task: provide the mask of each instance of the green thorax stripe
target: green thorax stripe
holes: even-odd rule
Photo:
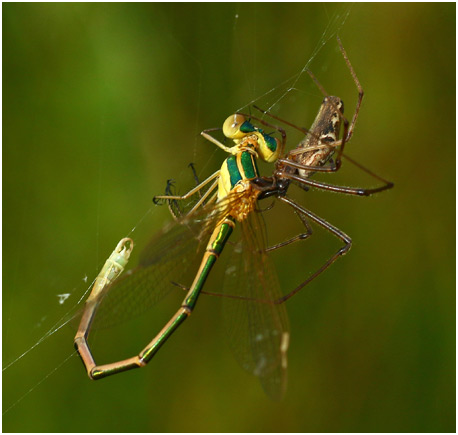
[[[256,178],[258,175],[258,170],[256,164],[256,160],[254,155],[246,151],[245,151],[241,153],[240,158],[240,162],[241,166],[243,169],[245,176],[244,178],[251,179]]]
[[[227,166],[230,177],[231,185],[232,189],[237,183],[243,179],[252,179],[258,177],[258,169],[256,163],[256,159],[254,155],[247,151],[243,151],[243,152],[237,155],[233,155],[227,158]]]
[[[242,178],[242,177],[239,170],[237,164],[236,157],[235,155],[231,155],[231,156],[227,158],[227,166],[230,177],[231,187],[232,189]]]

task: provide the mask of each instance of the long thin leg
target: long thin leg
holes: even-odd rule
[[[195,182],[195,188],[200,189],[196,192],[200,198],[186,214],[191,214],[201,206],[205,202],[212,192],[216,187],[218,183],[218,178],[214,181],[210,187],[206,191],[202,196],[202,188],[205,184],[201,185],[201,183],[197,174],[193,162],[188,165],[191,168]],[[173,218],[177,220],[185,214],[178,202],[179,201],[186,198],[181,197],[177,199],[162,199],[168,202],[167,203],[170,212]],[[173,185],[172,180],[168,180],[165,195],[162,196],[162,198],[167,197],[169,198],[174,196],[170,187]],[[157,204],[159,200],[158,197],[153,198],[153,202]],[[214,198],[211,198],[206,204],[212,203],[213,199]],[[214,176],[215,174],[211,175]]]
[[[283,164],[285,166],[294,167],[300,169],[316,172],[336,172],[340,169],[341,165],[337,166],[336,163],[326,166],[303,165],[296,162],[287,158],[281,158],[277,160],[277,165]],[[321,147],[317,147],[298,149],[292,151],[298,151],[297,153],[293,152],[290,152],[289,155],[300,154],[310,151],[317,150],[321,148],[329,148],[330,146],[334,147],[334,145],[324,145]]]
[[[307,220],[303,214],[297,211],[296,213],[303,224],[306,228],[306,232],[304,233],[297,234],[297,235],[287,240],[266,248],[266,252],[271,252],[277,249],[284,247],[297,241],[304,240],[310,237],[313,233],[313,231],[310,225]]]
[[[297,210],[295,210],[297,215],[303,224],[306,228],[306,233],[301,233],[285,241],[269,247],[265,249],[265,252],[271,252],[301,240],[305,240],[310,237],[313,233],[312,227],[311,227],[304,214]],[[206,290],[202,290],[201,294],[225,298],[241,300],[263,303],[273,303],[276,301],[270,300],[261,300],[248,297],[214,292],[210,292]],[[171,283],[184,291],[189,292],[189,287],[183,285],[177,282],[171,281]],[[229,245],[230,241],[227,242]]]
[[[356,121],[358,117],[364,94],[364,91],[359,81],[352,65],[345,50],[341,41],[339,37],[336,37],[341,51],[345,61],[349,69],[358,90],[358,98],[356,108],[347,134],[345,138],[345,142],[348,142],[351,138],[355,127]]]
[[[210,187],[205,193],[199,200],[191,209],[188,213],[193,213],[196,209],[202,205],[211,194],[218,185],[218,181],[220,181],[218,179],[214,181]]]
[[[172,195],[162,195],[156,196],[153,198],[153,202],[157,204],[159,199],[160,200],[182,200],[187,199],[193,195],[200,190],[211,181],[216,178],[218,178],[220,174],[220,170],[218,170],[197,186],[192,189],[184,195],[180,196]]]
[[[217,178],[207,190],[203,196],[202,194],[199,199],[186,214],[189,215],[196,211],[200,206],[202,206],[218,185],[218,180]],[[177,202],[183,198],[178,199],[171,199],[167,200],[168,202],[168,207],[171,214],[174,219],[177,220],[183,216],[184,212],[180,210],[178,206]],[[216,197],[217,191],[214,195],[205,205],[211,204]],[[172,203],[178,210],[178,212],[173,210]]]
[[[291,244],[298,241],[304,240],[310,237],[314,233],[304,214],[299,211],[300,210],[295,210],[296,213],[305,227],[306,227],[306,233],[301,233],[285,241],[272,246],[265,249],[265,252],[270,252],[281,248]],[[252,302],[267,303],[267,304],[278,303],[273,300],[263,300],[247,297],[229,294],[219,293],[215,292],[211,292],[207,290],[202,290],[201,293],[202,294],[219,297],[232,299],[243,300]],[[171,281],[171,283],[181,289],[187,292],[189,291],[189,287],[187,287],[179,283]]]
[[[267,249],[269,251],[280,248],[293,242],[298,240],[302,240],[308,237],[313,233],[305,217],[309,218],[338,238],[344,243],[344,246],[341,248],[332,256],[317,270],[308,278],[289,293],[276,300],[263,300],[233,295],[203,291],[202,294],[220,297],[243,300],[269,304],[281,304],[293,296],[333,264],[339,257],[344,255],[350,250],[352,243],[351,238],[345,233],[322,218],[301,206],[291,199],[285,196],[279,196],[278,199],[284,202],[293,208],[296,213],[297,213],[308,230],[305,237],[301,238],[300,235],[286,242],[274,246]],[[185,290],[189,290],[185,287],[175,283],[179,287]]]
[[[300,127],[286,120],[275,115],[268,111],[263,109],[256,105],[253,105],[253,107],[262,113],[287,125],[293,128],[298,130],[307,135],[310,135],[314,137],[318,140],[319,140],[319,138],[315,133],[304,127]]]
[[[220,128],[211,128],[213,129],[208,129],[201,132],[201,135],[206,139],[225,151],[226,152],[230,154],[234,154],[239,151],[237,151],[232,149],[232,147],[228,147],[226,146],[218,140],[209,134],[209,132],[214,131],[220,130]]]
[[[196,171],[194,163],[191,163],[187,166],[191,168],[194,178],[196,186],[198,186],[200,183],[200,181]]]
[[[320,171],[323,172],[335,172],[339,169],[334,165],[327,167],[318,167],[303,165],[299,163],[292,160],[286,159],[278,159],[278,162],[286,166],[293,167],[300,170],[312,170],[316,172]],[[363,165],[351,158],[345,154],[342,154],[342,157],[347,160],[354,165],[364,172],[373,177],[384,183],[388,186],[387,189],[393,187],[394,185],[393,183],[376,174]],[[299,149],[300,153],[305,152]]]
[[[380,187],[371,189],[359,188],[352,188],[333,185],[321,182],[315,181],[292,174],[287,173],[283,172],[279,172],[275,175],[280,178],[284,178],[296,181],[299,183],[299,187],[304,188],[304,185],[331,191],[341,193],[360,196],[368,196],[391,188],[395,185],[392,183],[382,179],[386,184]],[[300,169],[300,165],[293,162],[289,162],[292,167],[296,167]],[[382,178],[377,176],[380,180]]]
[[[278,304],[282,303],[289,299],[293,296],[330,266],[341,256],[346,254],[350,250],[352,243],[351,238],[343,232],[320,217],[299,205],[288,197],[285,196],[277,198],[280,200],[291,206],[296,211],[305,215],[319,225],[340,239],[345,245],[341,248],[331,257],[314,273],[302,283],[289,293],[276,300],[275,303]]]
[[[315,172],[335,172],[339,169],[335,165],[320,167],[311,166],[307,165],[303,165],[295,161],[291,160],[287,158],[279,158],[278,162],[286,166],[294,167],[298,169],[305,170],[312,170]],[[382,177],[376,174],[363,165],[347,155],[342,153],[341,157],[347,160],[354,165],[371,176],[393,187],[394,184],[388,181]],[[321,148],[329,147],[329,145],[319,145],[313,147],[309,149],[299,149],[297,148],[289,152],[288,155],[302,154],[304,151],[308,151],[317,150]],[[331,146],[338,146],[342,143],[339,141]]]
[[[387,189],[394,187],[394,183],[390,182],[378,175],[373,172],[366,167],[356,161],[348,156],[343,154],[342,156],[351,163],[357,167],[361,170],[374,178],[375,178],[383,182],[387,185]]]

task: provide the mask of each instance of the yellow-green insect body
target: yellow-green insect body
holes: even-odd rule
[[[256,159],[260,157],[263,161],[270,162],[274,162],[278,158],[281,148],[278,139],[272,137],[250,123],[243,114],[234,114],[227,118],[223,126],[223,132],[226,137],[233,140],[236,145],[226,150],[231,154],[223,163],[219,175],[217,199],[220,201],[226,197],[239,184],[243,185],[237,190],[246,190],[250,188],[249,181],[259,176]]]

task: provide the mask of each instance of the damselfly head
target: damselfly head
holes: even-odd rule
[[[232,115],[227,118],[223,125],[223,133],[227,138],[236,140],[244,137],[248,134],[253,132],[257,130],[246,118],[244,115],[236,113]]]

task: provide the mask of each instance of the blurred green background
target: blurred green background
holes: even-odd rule
[[[3,4],[3,368],[27,350],[31,351],[3,371],[3,430],[9,432],[99,432],[122,431],[183,432],[454,432],[455,419],[455,4],[70,4]],[[370,198],[354,198],[321,191],[301,192],[291,189],[291,196],[353,237],[352,252],[287,303],[292,333],[289,357],[289,388],[284,402],[274,403],[265,396],[256,379],[238,367],[226,343],[218,309],[219,301],[203,296],[194,314],[146,368],[96,382],[89,381],[77,356],[72,354],[75,325],[67,325],[30,350],[78,301],[119,239],[132,231],[139,250],[168,219],[166,208],[152,207],[152,196],[163,192],[166,180],[174,177],[183,192],[190,183],[187,164],[194,161],[202,178],[212,173],[226,156],[198,136],[202,129],[220,126],[228,115],[241,108],[247,112],[252,101],[297,124],[309,127],[323,97],[303,68],[310,67],[327,91],[344,99],[348,116],[352,115],[358,93],[335,42],[338,31],[366,94],[348,154],[396,184],[394,189]],[[338,248],[340,242],[317,228],[313,238],[274,257],[283,289],[289,291],[313,271],[315,259],[324,259]],[[133,355],[155,334],[157,327],[128,324],[94,335],[94,354],[102,362]],[[268,225],[271,241],[284,240],[298,229],[290,211],[277,206]],[[340,173],[316,178],[343,185],[374,186],[378,183],[347,162]],[[148,316],[165,320],[179,303],[167,301]],[[293,148],[301,136],[288,128],[289,147]],[[208,287],[218,288],[222,268],[209,280]],[[60,306],[57,295],[67,293],[72,295]]]

